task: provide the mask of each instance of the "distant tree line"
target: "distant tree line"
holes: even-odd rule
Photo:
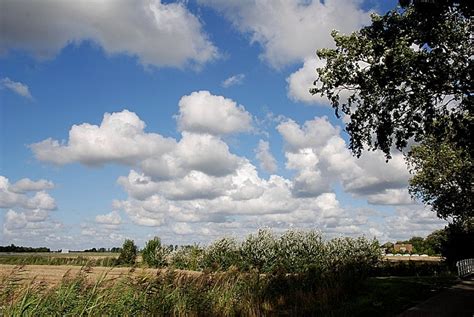
[[[0,252],[18,252],[16,253],[25,252],[50,252],[52,251],[48,248],[44,247],[36,247],[38,248],[31,247],[17,246],[13,244],[12,244],[8,246],[0,246]]]
[[[428,235],[426,238],[416,237],[416,236],[404,241],[397,241],[397,243],[412,244],[413,248],[412,253],[435,255],[440,255],[446,258],[449,265],[454,265],[456,261],[469,258],[474,258],[474,220],[449,224],[443,229],[437,230]],[[394,243],[388,242],[381,246],[386,250],[387,253],[394,253]],[[395,253],[404,253],[398,251]]]
[[[442,249],[442,244],[446,237],[444,230],[437,230],[432,233],[425,238],[417,236],[411,237],[410,239],[401,241],[397,241],[396,244],[411,244],[413,248],[411,253],[416,254],[426,254],[432,256],[441,255]],[[387,253],[406,253],[406,251],[401,250],[397,251],[394,249],[395,243],[387,242],[382,246]]]
[[[108,252],[117,253],[121,252],[121,248],[119,247],[105,248],[103,247],[97,248],[94,247],[90,249],[86,249],[82,252],[96,252],[103,253]]]

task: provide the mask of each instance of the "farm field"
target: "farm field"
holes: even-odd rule
[[[61,253],[46,252],[42,253],[0,253],[0,264],[23,265],[71,265],[82,266],[86,265],[93,266],[114,266],[115,262],[118,257],[118,253],[100,253],[78,252],[63,254]],[[136,259],[139,261],[142,259]]]
[[[106,281],[112,281],[124,276],[131,274],[132,271],[137,274],[152,276],[157,274],[157,269],[146,268],[134,269],[127,267],[90,267],[84,268],[77,265],[10,265],[0,264],[0,280],[7,278],[10,276],[15,276],[16,281],[19,283],[29,283],[44,284],[50,286],[58,285],[64,277],[68,276],[72,277],[76,276],[81,272],[85,272],[88,282],[94,283],[98,279],[104,275]]]
[[[118,257],[119,253],[109,252],[71,252],[67,253],[51,252],[0,252],[0,259],[3,257],[25,257],[32,256],[47,257],[64,258],[68,258],[85,257],[95,259],[106,257]]]

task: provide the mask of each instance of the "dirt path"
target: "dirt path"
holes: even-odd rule
[[[464,317],[462,316],[470,317],[474,316],[474,278],[462,281],[454,286],[423,302],[409,309],[400,315],[400,317],[431,316],[449,316]]]

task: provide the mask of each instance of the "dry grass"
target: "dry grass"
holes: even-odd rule
[[[93,283],[101,277],[105,276],[105,281],[112,281],[131,274],[137,276],[146,276],[151,277],[159,275],[166,271],[162,269],[141,268],[119,267],[83,267],[71,265],[25,265],[21,266],[15,265],[8,265],[0,264],[0,280],[10,276],[14,271],[17,276],[19,281],[26,283],[40,283],[53,286],[59,284],[65,276],[76,276],[81,272],[85,273],[86,277],[89,282]],[[202,275],[203,273],[194,271],[178,270],[174,270],[182,275],[186,275],[193,277]]]
[[[416,257],[410,256],[384,256],[383,259],[391,262],[404,261],[411,261],[430,262],[440,262],[444,259],[442,257],[436,256],[421,257],[421,256]]]

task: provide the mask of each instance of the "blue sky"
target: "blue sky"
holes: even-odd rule
[[[133,238],[141,245],[151,236],[160,235],[166,243],[205,243],[223,235],[242,236],[265,225],[279,232],[290,227],[321,229],[326,235],[375,236],[383,241],[427,234],[444,225],[430,210],[411,200],[406,189],[409,176],[401,154],[397,154],[387,165],[381,153],[364,153],[361,159],[351,157],[342,124],[323,98],[310,96],[307,91],[315,77],[314,69],[322,65],[315,57],[315,49],[332,46],[329,34],[332,29],[350,32],[369,22],[370,11],[382,13],[395,6],[396,2],[333,0],[322,3],[307,1],[229,1],[206,0],[177,2],[151,0],[129,1],[21,1],[3,0],[0,4],[4,26],[0,31],[0,244],[18,244],[76,249],[120,245],[124,238]]]

